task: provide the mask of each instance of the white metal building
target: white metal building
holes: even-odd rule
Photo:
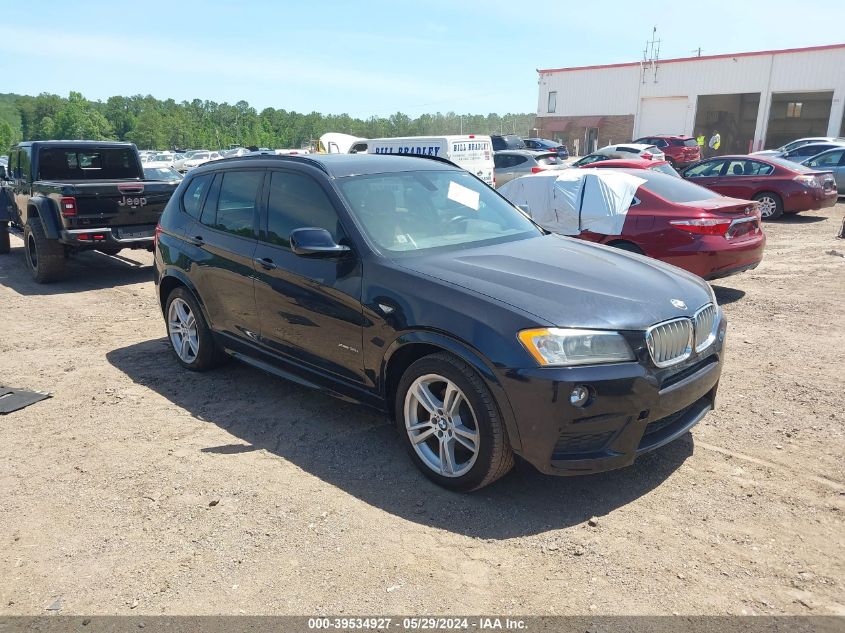
[[[538,70],[539,95],[535,134],[565,141],[572,147],[577,143],[582,154],[595,147],[654,134],[710,135],[717,129],[722,137],[722,152],[742,152],[776,146],[802,136],[837,136],[845,133],[845,44],[754,52],[583,67]]]

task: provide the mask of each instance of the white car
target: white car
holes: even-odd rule
[[[174,166],[175,156],[172,152],[164,152],[155,154],[144,163],[144,167],[159,168],[168,168]]]
[[[207,162],[221,159],[222,157],[219,152],[200,151],[195,153],[189,158],[184,161],[181,171],[188,171]]]
[[[629,158],[640,158],[648,160],[665,160],[665,156],[664,152],[654,145],[630,143],[610,145],[599,149],[593,153],[600,154],[622,159]]]
[[[816,143],[845,143],[845,138],[841,137],[806,137],[797,139],[776,149],[764,150],[754,152],[750,155],[767,156],[781,156],[807,144]]]

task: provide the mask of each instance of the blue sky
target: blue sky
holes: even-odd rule
[[[398,111],[414,116],[424,112],[499,113],[536,111],[536,68],[602,64],[638,60],[655,24],[662,42],[662,58],[689,56],[699,45],[705,55],[845,42],[845,11],[842,0],[767,0],[763,2],[709,0],[703,13],[701,3],[657,0],[638,2],[616,0],[531,2],[495,0],[397,0],[319,1],[268,0],[74,1],[35,0],[4,4],[0,26],[0,91],[28,94],[81,92],[90,99],[103,99],[115,94],[150,94],[179,101],[197,98],[234,103],[242,99],[259,109],[269,106],[306,112],[345,113],[360,117],[385,116]]]

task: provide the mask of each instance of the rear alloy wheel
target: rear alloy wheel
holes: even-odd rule
[[[440,485],[453,490],[468,491],[484,487],[507,473],[513,465],[513,456],[504,426],[490,392],[482,380],[470,366],[450,354],[442,353],[422,358],[411,365],[401,379],[396,399],[396,416],[399,421],[404,442],[412,459],[425,475]]]
[[[210,329],[207,325],[195,298],[185,287],[177,287],[168,297],[166,305],[166,317],[168,336],[173,350],[180,364],[191,370],[204,371],[217,366],[226,358],[225,354],[219,349],[214,340]]]
[[[761,212],[762,219],[767,221],[778,219],[783,213],[783,206],[781,198],[777,194],[770,192],[764,192],[752,197],[757,202]]]

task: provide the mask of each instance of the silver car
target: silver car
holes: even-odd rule
[[[494,152],[494,173],[496,188],[516,178],[551,169],[563,169],[565,165],[556,152],[545,152],[539,153],[535,151],[521,150],[503,150]]]
[[[803,161],[801,164],[815,170],[829,171],[833,172],[839,195],[845,195],[845,146],[824,151]]]

